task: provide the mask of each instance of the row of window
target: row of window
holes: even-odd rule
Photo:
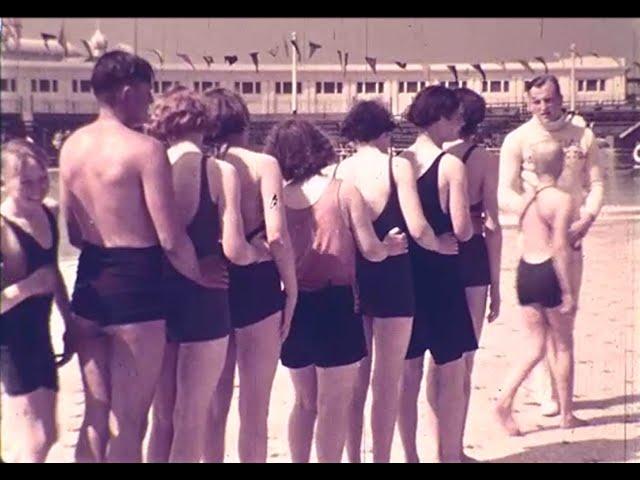
[[[316,82],[316,94],[341,94],[343,90],[343,82]]]
[[[261,94],[261,82],[234,82],[234,87],[235,91],[244,94]]]
[[[604,79],[590,79],[586,80],[578,80],[578,91],[585,91],[589,92],[598,91],[605,91],[605,85],[606,83]]]
[[[426,81],[400,81],[398,87],[399,93],[416,93],[426,87]]]
[[[38,79],[31,79],[31,92],[42,92],[46,93],[51,92],[58,92],[58,80]]]
[[[489,81],[482,81],[482,92],[500,93],[501,92],[509,92],[509,81],[507,80],[502,81],[498,80],[493,80]]]
[[[73,78],[72,83],[72,90],[75,94],[79,91],[82,93],[90,93],[91,91],[91,84],[89,80],[81,80],[79,81]]]
[[[379,94],[384,93],[384,82],[357,82],[357,93],[366,93],[368,94],[373,93],[377,93]]]
[[[510,85],[508,80],[482,81],[482,93],[509,93]],[[584,92],[605,91],[606,79],[577,80],[577,91]],[[58,81],[46,79],[31,79],[31,92],[58,92]],[[343,82],[331,82],[315,82],[315,94],[343,94]],[[384,82],[357,82],[357,93],[374,94],[384,94]],[[261,94],[261,81],[253,82],[234,82],[235,90],[242,94]],[[428,84],[424,81],[398,81],[398,93],[417,93]],[[91,85],[89,80],[80,80],[72,79],[72,93],[91,93]],[[153,88],[154,93],[164,93],[172,86],[181,83],[176,81],[154,81]],[[220,86],[220,81],[193,81],[193,88],[197,91],[204,91],[210,88]],[[276,81],[275,86],[275,94],[292,94],[292,83],[288,81]],[[17,92],[16,79],[2,78],[0,90],[4,92]],[[467,87],[467,80],[461,82],[451,81],[441,81],[440,84],[449,88]],[[302,94],[302,83],[297,81],[297,92]]]
[[[292,94],[292,82],[288,81],[283,82],[275,82],[275,94]],[[296,85],[296,89],[298,94],[302,94],[302,83],[297,81]]]

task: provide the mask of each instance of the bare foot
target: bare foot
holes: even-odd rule
[[[588,421],[581,419],[572,415],[562,419],[560,423],[561,428],[568,429],[577,428],[586,426],[590,425]]]
[[[512,415],[511,410],[499,405],[495,407],[494,412],[499,424],[500,424],[505,432],[510,436],[521,436],[522,434],[515,421]]]
[[[554,400],[547,400],[542,402],[540,408],[540,412],[542,416],[548,417],[552,417],[558,415],[560,411],[558,402]]]

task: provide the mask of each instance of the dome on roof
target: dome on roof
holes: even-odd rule
[[[89,42],[96,56],[99,56],[106,52],[108,45],[108,40],[100,30],[101,29],[97,28]]]

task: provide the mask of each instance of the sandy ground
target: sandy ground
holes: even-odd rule
[[[483,462],[637,462],[640,457],[640,221],[638,211],[610,211],[599,219],[584,244],[585,266],[581,303],[576,329],[576,371],[575,394],[577,414],[591,422],[591,426],[573,430],[556,429],[557,419],[541,417],[530,390],[523,388],[516,399],[516,416],[526,434],[519,438],[506,438],[496,426],[488,412],[511,361],[517,356],[523,332],[519,320],[515,294],[516,230],[505,229],[503,261],[503,304],[501,316],[492,324],[485,327],[476,358],[470,410],[465,441],[466,453]],[[49,456],[49,462],[71,462],[83,411],[83,394],[77,359],[60,370],[60,391],[58,409],[60,437]],[[270,404],[268,462],[288,462],[287,422],[293,399],[293,392],[286,368],[279,366],[276,376]],[[226,462],[237,462],[238,415],[236,386],[228,427]],[[431,439],[424,433],[423,415],[425,398],[421,393],[419,408],[420,420],[418,431],[419,452],[426,452]],[[6,460],[11,444],[11,432],[7,421],[2,421],[2,454]],[[363,461],[371,461],[371,435],[367,413],[363,445]],[[62,263],[63,274],[69,287],[73,285],[76,262],[70,259]],[[52,335],[56,349],[60,350],[61,322],[57,311],[52,322]],[[402,462],[404,458],[396,429],[391,461]]]

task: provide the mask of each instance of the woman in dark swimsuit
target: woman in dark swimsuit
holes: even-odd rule
[[[181,88],[167,93],[157,101],[152,110],[149,133],[169,143],[168,156],[172,164],[173,182],[180,215],[187,227],[187,232],[194,245],[202,274],[208,280],[208,288],[196,283],[177,272],[167,261],[164,266],[166,281],[166,323],[168,344],[165,349],[162,372],[154,400],[153,417],[148,458],[152,462],[197,462],[202,458],[207,417],[212,396],[221,374],[226,356],[230,324],[227,259],[240,264],[247,264],[259,260],[263,255],[246,242],[241,224],[237,174],[232,166],[209,157],[202,153],[203,138],[210,125],[209,110],[204,98],[194,92]]]
[[[455,462],[460,460],[457,443],[463,410],[462,404],[465,366],[463,355],[478,348],[460,271],[458,254],[449,255],[427,250],[414,242],[410,242],[416,301],[416,313],[407,355],[399,421],[399,427],[408,462],[418,461],[415,440],[417,417],[417,399],[422,373],[425,350],[430,350],[432,360],[427,376],[427,388],[429,436],[437,442],[432,456],[435,461]],[[443,151],[443,142],[455,140],[463,123],[459,100],[452,91],[442,86],[429,86],[419,93],[408,110],[407,119],[422,130],[413,145],[400,155],[411,160],[416,171],[418,192],[425,215],[437,236],[452,232],[460,242],[467,241],[473,234],[467,199],[467,181],[464,165],[458,158]]]
[[[272,387],[282,343],[287,336],[297,298],[297,288],[294,259],[286,223],[282,194],[282,176],[277,160],[269,155],[251,150],[247,145],[250,120],[248,108],[239,94],[223,88],[215,88],[204,93],[210,106],[214,128],[210,139],[218,146],[218,158],[233,166],[238,174],[241,197],[241,218],[248,240],[253,243],[266,241],[272,258],[245,266],[230,264],[229,269],[229,294],[232,329],[226,363],[212,403],[205,461],[220,462],[224,459],[226,422],[231,402],[236,364],[239,376],[239,403],[240,425],[238,449],[240,462],[262,463],[267,459],[267,438],[268,410]]]
[[[415,309],[411,260],[408,254],[391,257],[381,262],[370,262],[360,254],[356,254],[356,271],[360,310],[363,314],[369,352],[376,351],[371,387],[373,396],[371,422],[373,437],[373,462],[389,462],[392,437],[398,409],[400,383]],[[365,199],[377,237],[382,240],[389,231],[396,229],[409,234],[426,249],[438,250],[439,242],[424,216],[416,189],[416,181],[411,162],[393,156],[390,148],[391,132],[396,127],[391,114],[380,102],[363,100],[352,107],[342,126],[341,135],[355,144],[355,153],[340,163],[337,176],[354,184]],[[365,401],[370,382],[371,354],[360,365],[360,373],[353,402],[347,446],[350,461],[359,463]],[[451,234],[448,241],[452,254],[457,250],[457,243]]]
[[[487,321],[491,322],[498,316],[500,307],[500,265],[502,242],[502,233],[499,221],[497,198],[498,170],[498,158],[483,147],[474,142],[474,136],[485,115],[486,105],[482,96],[467,88],[455,89],[456,96],[461,101],[464,124],[460,131],[460,140],[446,150],[463,161],[465,165],[468,181],[468,192],[473,233],[471,239],[460,244],[460,266],[470,312],[473,320],[476,337],[479,342],[485,316],[488,291],[490,299]],[[465,402],[463,425],[459,445],[463,461],[467,459],[463,452],[463,439],[471,389],[471,375],[473,366],[474,352],[466,353]]]

